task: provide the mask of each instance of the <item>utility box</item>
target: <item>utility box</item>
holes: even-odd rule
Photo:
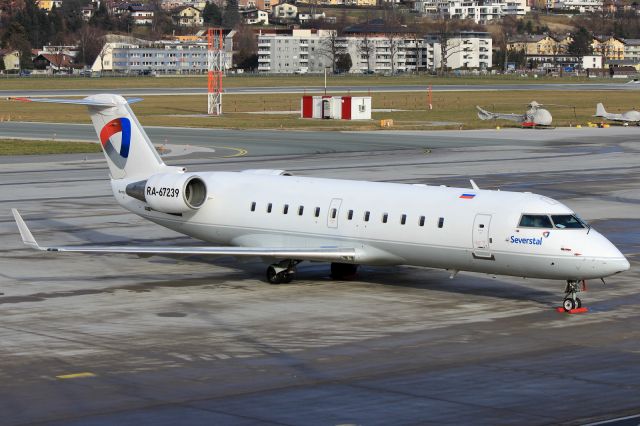
[[[339,96],[309,96],[302,97],[301,104],[301,118],[331,119],[354,120],[366,120],[371,119],[371,97]]]

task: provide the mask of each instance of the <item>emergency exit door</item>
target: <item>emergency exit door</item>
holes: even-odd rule
[[[491,252],[490,222],[492,216],[487,214],[477,214],[474,221],[472,240],[473,248],[473,254],[474,258],[490,259],[493,260],[494,258]]]

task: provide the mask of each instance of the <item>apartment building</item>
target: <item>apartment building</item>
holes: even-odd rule
[[[477,23],[484,23],[501,18],[507,15],[523,16],[531,10],[526,0],[423,0],[416,0],[414,7],[417,12],[432,18],[437,18],[442,17],[448,19],[468,19],[473,20]]]
[[[118,74],[137,74],[144,73],[167,74],[197,74],[206,73],[208,69],[207,60],[207,41],[199,42],[162,41],[154,42],[139,40],[129,42],[106,42],[91,68],[93,72],[112,72]],[[231,67],[233,44],[233,32],[225,36],[224,41],[225,50],[223,63],[225,69]]]
[[[350,55],[352,62],[350,73],[373,73],[386,74],[435,70],[440,67],[442,51],[439,38],[434,35],[425,37],[420,35],[407,33],[352,33],[334,39],[336,51]],[[292,30],[291,34],[268,34],[260,35],[258,41],[258,71],[264,73],[322,73],[326,67],[331,67],[330,41],[333,33],[328,30]],[[491,67],[491,52],[492,44],[490,34],[483,32],[463,32],[453,35],[447,42],[447,66],[452,69],[463,68],[471,68],[486,69]]]
[[[483,69],[488,69],[492,67],[492,41],[491,34],[487,32],[471,31],[462,31],[449,37],[444,52],[447,68],[454,69],[468,68]],[[429,34],[425,37],[427,42],[432,48],[434,53],[434,57],[432,62],[434,69],[439,68],[443,60],[443,50],[441,47],[441,39],[439,34]]]
[[[258,71],[262,73],[281,73],[290,74],[304,72],[319,73],[324,71],[325,67],[330,67],[331,60],[326,51],[325,40],[331,37],[332,30],[295,29],[289,34],[261,34],[258,38]]]
[[[552,7],[555,10],[564,10],[579,11],[580,13],[589,12],[594,12],[603,9],[603,0],[553,0]]]

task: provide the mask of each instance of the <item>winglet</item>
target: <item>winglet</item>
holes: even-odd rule
[[[19,230],[23,243],[33,248],[39,250],[43,250],[38,244],[24,221],[19,213],[17,209],[11,208],[12,212]]]

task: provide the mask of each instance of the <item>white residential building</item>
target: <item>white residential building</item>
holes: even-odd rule
[[[523,16],[531,10],[526,0],[420,0],[416,0],[414,7],[417,12],[433,18],[438,17],[443,17],[449,19],[469,19],[473,20],[477,23],[485,23],[496,19],[500,19],[506,15]]]
[[[470,68],[483,69],[488,69],[492,67],[492,41],[491,34],[486,32],[464,31],[453,35],[447,40],[447,46],[444,53],[446,57],[446,67],[452,69]],[[426,36],[427,43],[431,45],[435,56],[432,63],[435,70],[439,68],[442,62],[442,51],[439,34],[431,34]]]
[[[582,13],[587,12],[593,12],[597,11],[602,10],[603,6],[603,0],[553,0],[553,10],[569,10],[578,11]]]
[[[326,54],[325,41],[333,33],[329,30],[294,29],[290,35],[263,34],[258,37],[258,71],[262,73],[279,73],[292,74],[300,71],[315,73],[324,72],[325,67],[331,67],[331,58]]]
[[[298,14],[298,9],[295,5],[287,3],[282,3],[277,5],[272,8],[272,14],[273,18],[281,20],[293,20],[297,18]]]
[[[347,53],[351,56],[352,66],[349,73],[375,73],[386,74],[435,70],[439,69],[442,55],[438,36],[421,37],[414,34],[382,33],[373,34],[355,34],[335,38],[335,44],[339,53]],[[282,35],[268,34],[260,35],[258,39],[258,71],[262,73],[322,73],[326,67],[331,67],[331,30],[292,30],[291,34]],[[447,41],[447,67],[453,69],[466,68],[489,69],[492,65],[491,51],[492,43],[490,34],[485,32],[462,32],[454,35]]]
[[[269,25],[269,15],[267,11],[261,10],[249,10],[245,11],[241,11],[245,24],[252,25],[256,24],[265,25]]]
[[[138,40],[130,42],[106,42],[91,68],[93,72],[100,72],[104,71],[119,74],[137,74],[144,73],[167,74],[200,74],[208,72],[207,61],[207,42],[192,42],[160,41],[154,42]],[[224,69],[231,68],[233,36],[233,32],[224,37]]]

